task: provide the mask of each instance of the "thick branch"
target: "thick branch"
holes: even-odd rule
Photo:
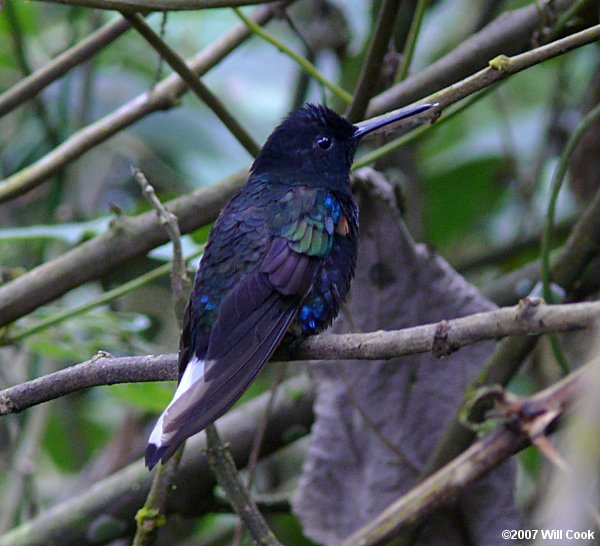
[[[153,210],[133,218],[121,217],[115,219],[107,232],[20,276],[9,283],[0,287],[0,326],[10,323],[40,306],[62,295],[73,288],[91,280],[101,277],[119,265],[168,241],[168,236],[157,219]],[[245,173],[238,173],[217,185],[201,189],[167,203],[167,208],[178,217],[181,233],[187,233],[214,220],[225,203],[239,189]]]
[[[393,537],[412,526],[424,517],[455,498],[478,479],[530,443],[528,432],[544,433],[549,425],[555,421],[573,401],[585,378],[585,374],[590,364],[558,383],[529,398],[521,400],[517,403],[522,409],[522,414],[508,426],[502,426],[497,430],[474,444],[467,450],[391,505],[365,526],[343,542],[341,546],[370,546],[387,543]]]
[[[392,331],[384,331],[362,334],[322,335],[310,338],[292,347],[278,351],[274,358],[278,360],[298,360],[321,359],[329,360],[348,359],[380,360],[430,351],[439,356],[447,355],[463,346],[487,339],[494,339],[505,336],[563,331],[585,328],[600,318],[600,302],[548,306],[527,300],[520,305],[433,324]],[[29,407],[87,387],[127,382],[174,380],[177,378],[176,355],[167,355],[114,358],[101,355],[92,360],[28,382],[0,391],[0,415],[19,412]]]

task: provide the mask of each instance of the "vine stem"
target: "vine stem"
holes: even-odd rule
[[[331,92],[347,104],[351,104],[353,99],[352,95],[333,82],[329,80],[311,63],[306,59],[295,52],[281,41],[248,17],[239,8],[233,8],[236,14],[247,26],[251,31],[266,41],[274,46],[293,60],[304,70],[323,85],[328,88]]]

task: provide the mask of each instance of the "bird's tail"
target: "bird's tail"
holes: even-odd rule
[[[170,403],[160,416],[149,438],[149,442],[145,454],[145,464],[150,470],[162,459],[166,459],[172,455],[179,445],[174,445],[166,440],[164,435],[163,426],[165,417],[172,406],[191,386],[204,376],[204,361],[194,355],[186,367],[173,398]]]

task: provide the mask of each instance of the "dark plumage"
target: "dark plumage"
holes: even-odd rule
[[[161,416],[151,436],[146,453],[146,464],[151,469],[159,460],[166,461],[184,440],[203,429],[223,414],[243,393],[286,334],[298,336],[315,334],[330,325],[348,292],[355,268],[358,236],[358,211],[350,189],[349,174],[356,147],[361,137],[379,127],[429,108],[425,105],[403,111],[359,128],[326,107],[309,105],[290,115],[272,132],[252,166],[247,183],[225,207],[214,225],[197,273],[186,312],[179,354],[180,383],[172,402]]]

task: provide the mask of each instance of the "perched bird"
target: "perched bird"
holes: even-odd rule
[[[357,127],[330,109],[322,106],[307,105],[288,116],[271,134],[253,164],[246,185],[225,206],[213,227],[196,275],[193,289],[186,309],[179,353],[179,384],[172,401],[160,417],[150,437],[146,453],[146,464],[150,469],[160,460],[165,463],[188,437],[201,431],[224,413],[245,391],[286,334],[296,336],[314,335],[330,325],[346,296],[355,270],[358,236],[358,210],[350,189],[350,170],[357,145],[363,136],[376,129],[429,109],[431,105],[412,107]]]

